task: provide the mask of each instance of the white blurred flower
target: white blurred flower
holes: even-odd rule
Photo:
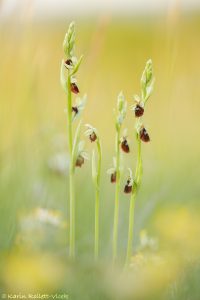
[[[52,156],[48,161],[48,166],[50,170],[60,175],[67,175],[69,168],[69,155],[63,152],[61,152]]]
[[[44,208],[38,207],[29,214],[21,217],[20,221],[20,225],[21,229],[26,230],[32,229],[42,225],[43,224],[51,225],[57,227],[62,227],[66,225],[60,211],[56,210],[51,210]]]
[[[42,223],[45,223],[50,224],[56,226],[60,226],[61,222],[62,222],[61,217],[58,211],[49,210],[42,208],[37,208],[35,212],[35,218]]]

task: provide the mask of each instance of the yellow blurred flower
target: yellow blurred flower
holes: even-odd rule
[[[165,291],[179,276],[181,269],[181,265],[179,261],[169,253],[166,254],[158,252],[158,253],[145,252],[145,253],[140,252],[132,257],[131,262],[130,268],[123,273],[119,270],[114,270],[114,272],[110,274],[108,280],[109,293],[112,295],[113,299],[135,299],[139,300],[156,299],[160,299],[163,295]]]
[[[178,208],[171,210],[164,210],[159,213],[155,219],[155,226],[160,235],[160,239],[165,245],[165,247],[167,243],[169,249],[173,252],[177,251],[184,256],[190,257],[190,258],[194,257],[199,256],[200,250],[200,242],[199,238],[200,234],[200,219],[198,213],[190,210],[185,207],[183,208]]]
[[[3,278],[4,284],[6,288],[9,293],[28,293],[49,292],[54,291],[60,286],[63,277],[64,271],[63,267],[59,261],[54,258],[49,256],[45,256],[45,257],[40,254],[19,253],[17,254],[13,253],[7,259],[3,273]]]

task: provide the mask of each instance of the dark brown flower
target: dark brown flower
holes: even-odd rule
[[[116,170],[115,172],[111,174],[111,180],[110,178],[111,183],[116,183]]]
[[[142,116],[144,112],[144,108],[142,107],[138,104],[137,104],[135,108],[135,117],[141,117]]]
[[[130,151],[128,143],[126,138],[123,138],[123,141],[121,143],[121,148],[125,153],[129,153]]]
[[[76,161],[76,167],[81,167],[84,163],[84,157],[79,154]]]
[[[140,139],[144,142],[149,142],[150,140],[150,138],[145,128],[143,126],[140,130],[139,135],[140,135]]]
[[[127,184],[126,184],[124,188],[124,193],[128,194],[132,192],[132,186],[131,186]]]
[[[72,111],[76,114],[74,115],[78,114],[78,110],[77,106],[75,106],[73,107],[72,105]]]
[[[73,64],[73,63],[71,59],[67,59],[65,62],[66,69],[68,66],[72,66]]]
[[[94,132],[92,132],[89,136],[91,142],[95,142],[97,138],[96,133]]]
[[[76,83],[71,83],[71,92],[72,92],[76,94],[80,93],[79,92],[78,85],[77,87]]]

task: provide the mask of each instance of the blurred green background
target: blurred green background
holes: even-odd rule
[[[91,161],[87,162],[76,174],[76,241],[78,261],[74,264],[67,260],[68,244],[68,161],[66,127],[66,98],[59,81],[60,63],[63,56],[62,41],[71,19],[35,21],[24,12],[24,19],[13,17],[0,23],[0,97],[1,101],[0,118],[0,214],[1,292],[53,291],[68,293],[72,299],[200,299],[199,279],[200,224],[199,165],[200,153],[199,131],[200,67],[199,53],[200,49],[200,16],[198,12],[189,14],[183,13],[176,7],[162,14],[121,17],[113,16],[108,13],[89,18],[75,17],[77,34],[76,47],[77,56],[84,53],[84,59],[77,78],[81,94],[87,93],[88,101],[83,116],[83,122],[93,124],[98,130],[103,142],[103,168],[101,186],[100,246],[101,262],[97,265],[93,263],[94,205],[94,190],[91,177]],[[145,62],[152,57],[156,79],[154,93],[149,101],[145,114],[145,123],[151,136],[151,143],[143,145],[144,172],[142,185],[137,201],[135,214],[134,247],[135,258],[139,260],[139,264],[145,259],[145,268],[142,262],[142,270],[138,276],[128,274],[126,278],[122,278],[118,269],[113,274],[110,267],[114,198],[114,186],[110,184],[106,171],[112,164],[115,137],[113,108],[115,107],[118,93],[123,90],[129,105],[133,104],[133,95],[139,92],[141,75]],[[123,262],[125,253],[127,238],[129,197],[121,193],[119,235],[119,262]],[[131,153],[124,157],[124,173],[122,181],[122,192],[126,177],[126,167],[135,164],[136,148],[134,144],[134,114],[129,110],[126,123],[131,144]],[[148,237],[154,237],[158,244],[155,251]],[[87,141],[86,148],[90,154],[93,146]],[[157,265],[158,257],[164,257],[165,262]],[[139,250],[142,242],[145,244],[145,252]],[[142,282],[146,282],[146,290],[141,287]],[[146,245],[151,248],[146,252]],[[147,241],[143,242],[144,235]]]

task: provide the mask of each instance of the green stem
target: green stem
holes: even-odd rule
[[[95,197],[95,241],[94,254],[95,260],[98,260],[99,252],[99,192],[98,188],[96,188]]]
[[[129,266],[127,265],[129,264],[132,252],[133,235],[134,219],[134,213],[135,203],[136,191],[132,193],[130,201],[129,214],[129,221],[128,238],[127,250],[125,266]]]
[[[74,178],[73,157],[72,153],[73,147],[73,143],[72,122],[72,103],[71,82],[71,78],[69,74],[68,77],[67,82],[67,86],[68,94],[67,92],[68,97],[67,106],[67,112],[68,116],[67,120],[68,124],[68,143],[70,158],[70,164],[69,183],[69,187],[70,207],[70,238],[69,236],[70,241],[69,250],[69,254],[71,258],[74,258],[75,254],[75,209],[74,188]]]
[[[98,159],[97,177],[95,196],[95,239],[94,252],[95,260],[97,260],[99,256],[99,202],[100,184],[101,166],[102,156],[101,145],[99,139],[99,137],[97,141]]]
[[[137,185],[137,192],[139,188],[141,183],[142,171],[142,162],[141,147],[141,141],[138,135],[137,134],[138,148],[137,164],[135,176],[135,178]]]
[[[132,253],[133,238],[134,230],[134,217],[135,199],[141,182],[142,172],[142,165],[141,146],[141,141],[139,137],[137,136],[138,145],[138,149],[137,162],[135,176],[136,185],[134,186],[133,187],[133,191],[131,195],[129,211],[129,224],[128,235],[127,252],[125,266],[126,267],[129,265]]]
[[[115,201],[114,216],[113,235],[113,263],[115,263],[117,256],[117,251],[118,235],[118,231],[119,213],[119,201],[120,183],[120,128],[117,128],[116,139],[116,178],[115,197]]]

